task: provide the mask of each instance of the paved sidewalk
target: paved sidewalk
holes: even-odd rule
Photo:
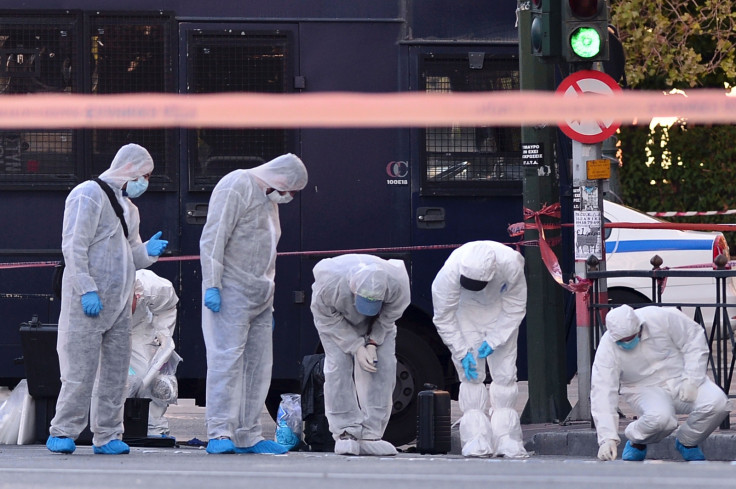
[[[567,424],[547,423],[528,424],[522,425],[523,438],[526,450],[534,455],[576,457],[595,459],[598,447],[595,431],[587,421],[574,421]],[[207,438],[204,420],[205,408],[194,405],[193,399],[181,399],[178,404],[170,406],[167,413],[172,435],[181,443],[198,440],[206,443]],[[736,461],[736,414],[732,409],[730,417],[731,429],[727,430],[718,429],[707,439],[702,448],[708,460],[719,461]],[[683,460],[674,447],[674,437],[671,436],[658,444],[650,446],[647,459]],[[625,417],[620,419],[620,435],[623,441],[619,447],[619,458],[625,442],[623,432],[627,424],[633,421],[633,415],[624,401],[619,406]],[[267,439],[273,439],[275,424],[264,408],[261,420],[264,429],[263,434]],[[521,413],[528,400],[528,382],[519,382],[519,397],[517,401],[517,411]],[[573,407],[577,404],[578,390],[576,378],[568,386],[568,399]],[[452,428],[452,454],[459,455],[461,451],[458,426]],[[452,401],[452,423],[461,416],[457,401]],[[3,390],[0,394],[0,403],[8,395]],[[403,450],[409,450],[413,445],[398,447]]]
[[[590,422],[576,421],[568,424],[545,423],[522,425],[523,437],[527,451],[533,452],[537,455],[550,455],[593,458],[597,456],[598,446],[596,434]],[[732,410],[730,416],[730,430],[716,429],[701,447],[707,459],[714,461],[736,461],[736,413]],[[654,459],[682,461],[682,457],[675,448],[675,436],[671,435],[664,440],[648,447],[647,459]],[[635,418],[625,401],[621,401],[619,408],[625,417],[620,419],[619,432],[622,441],[619,447],[619,459],[626,441],[624,430]],[[568,398],[572,406],[576,405],[578,397],[577,376],[568,386]],[[520,382],[520,399],[526,386],[526,382]],[[524,392],[524,404],[528,398],[528,392]],[[687,416],[684,415],[679,417],[681,424]]]

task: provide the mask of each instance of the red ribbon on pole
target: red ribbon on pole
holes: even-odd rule
[[[525,221],[534,219],[534,225],[527,224],[528,228],[536,228],[539,234],[539,238],[538,242],[542,259],[548,271],[554,280],[562,287],[571,292],[586,292],[589,288],[591,284],[590,280],[577,278],[577,282],[564,283],[562,276],[562,271],[557,258],[549,243],[547,242],[544,231],[546,229],[559,228],[559,225],[555,226],[545,225],[541,222],[541,216],[545,216],[560,219],[561,215],[561,207],[559,202],[548,206],[544,206],[538,211],[533,211],[527,208],[523,210]]]

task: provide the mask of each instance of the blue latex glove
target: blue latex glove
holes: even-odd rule
[[[98,316],[103,308],[100,297],[96,291],[91,291],[84,294],[81,298],[81,304],[84,312],[87,316],[94,317]]]
[[[168,241],[159,239],[163,232],[159,231],[150,238],[146,245],[147,252],[149,256],[154,256],[158,257],[164,252],[168,244]]]
[[[494,349],[485,341],[484,340],[478,351],[478,357],[482,359],[486,358],[494,352]]]
[[[472,353],[468,352],[461,362],[464,369],[465,375],[469,380],[474,380],[478,378],[478,375],[475,367],[477,365],[476,361],[473,357]]]
[[[206,290],[204,303],[207,308],[214,312],[219,312],[221,305],[221,298],[219,288],[213,287]]]

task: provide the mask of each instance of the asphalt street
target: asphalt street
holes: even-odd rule
[[[398,487],[405,489],[430,489],[471,487],[536,488],[556,487],[574,488],[642,486],[647,488],[698,487],[732,487],[736,468],[733,463],[715,462],[682,463],[678,462],[648,461],[643,463],[613,462],[599,462],[592,458],[536,456],[527,459],[467,458],[455,455],[435,456],[402,453],[395,457],[348,457],[325,453],[291,453],[284,455],[209,455],[201,448],[147,449],[133,447],[129,455],[119,456],[92,455],[91,447],[79,447],[73,455],[52,454],[41,445],[0,447],[0,487],[10,489],[30,488],[121,489],[140,487],[174,487],[178,489],[272,487],[315,489]]]
[[[430,489],[469,487],[476,485],[510,488],[535,487],[595,488],[620,487],[625,484],[645,486],[649,489],[696,486],[700,488],[715,487],[731,487],[736,476],[736,462],[720,461],[685,463],[675,458],[652,459],[641,463],[596,461],[595,432],[588,423],[522,425],[526,447],[533,451],[527,459],[466,458],[459,455],[459,437],[455,436],[452,453],[444,455],[420,455],[411,451],[412,445],[398,447],[402,450],[397,457],[349,457],[326,453],[292,452],[285,455],[208,455],[200,442],[205,442],[204,408],[195,406],[192,400],[185,399],[169,409],[168,415],[172,432],[180,444],[173,448],[150,448],[132,447],[130,455],[118,456],[93,455],[91,446],[79,446],[73,455],[52,454],[42,445],[0,445],[0,489],[56,488],[93,489],[128,489],[132,487],[220,488],[239,487],[281,487],[311,489],[375,488],[379,486]],[[265,437],[272,437],[275,426],[264,408],[262,419]],[[518,408],[522,409],[526,399],[526,383],[521,382]],[[570,400],[574,405],[577,385],[571,384]],[[452,402],[453,420],[460,416],[457,403]],[[730,431],[715,433],[712,438],[731,436]],[[622,419],[622,426],[631,419]]]

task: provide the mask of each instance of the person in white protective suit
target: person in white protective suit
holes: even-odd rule
[[[395,353],[396,323],[410,303],[410,282],[404,263],[400,260],[385,260],[371,255],[347,254],[320,261],[313,269],[315,279],[311,304],[311,311],[325,352],[324,385],[325,413],[335,442],[334,453],[346,455],[396,455],[397,451],[391,443],[382,439],[392,411],[392,395],[396,380],[396,358]]]
[[[709,351],[702,327],[675,308],[650,306],[635,310],[626,304],[609,311],[605,320],[607,331],[602,337],[596,351],[591,378],[591,411],[595,424],[599,446],[598,459],[603,460],[615,460],[618,452],[619,436],[618,398],[620,393],[635,412],[638,419],[627,425],[625,432],[627,441],[622,454],[623,460],[640,461],[646,457],[647,445],[659,442],[677,429],[675,446],[686,461],[706,460],[699,446],[729,413],[728,400],[724,392],[706,376],[707,362]],[[687,420],[678,428],[677,414],[689,414]]]
[[[276,248],[281,234],[277,204],[288,203],[307,183],[307,171],[301,160],[293,154],[285,154],[255,168],[236,170],[224,176],[216,186],[210,199],[207,220],[200,239],[200,256],[202,271],[202,325],[207,354],[206,424],[209,441],[207,447],[207,453],[284,453],[287,449],[276,442],[263,439],[260,417],[270,383],[272,367],[272,326]]]
[[[476,457],[498,455],[509,457],[528,457],[523,445],[519,416],[515,409],[518,393],[516,365],[518,329],[526,311],[527,289],[522,255],[503,244],[491,241],[474,241],[463,245],[451,253],[432,284],[434,323],[440,336],[450,351],[461,382],[458,401],[463,415],[459,422],[463,455]],[[486,361],[493,379],[487,391],[484,385]]]
[[[150,398],[147,436],[167,436],[171,433],[165,413],[170,403],[176,403],[178,395],[178,384],[175,376],[176,370],[181,358],[175,351],[173,335],[176,324],[178,297],[171,282],[149,270],[138,270],[136,274],[132,322],[132,349],[128,381],[128,398]]]
[[[103,188],[94,181],[86,181],[76,186],[66,199],[63,223],[62,250],[66,266],[63,276],[57,347],[61,377],[61,388],[56,407],[56,413],[51,422],[47,446],[52,452],[71,453],[76,449],[74,441],[85,428],[89,417],[95,454],[121,454],[130,452],[128,446],[122,441],[124,404],[131,349],[131,320],[135,270],[151,265],[165,249],[168,241],[159,239],[161,231],[143,244],[139,235],[140,218],[137,207],[128,199],[138,197],[146,190],[149,177],[154,168],[153,160],[147,150],[137,144],[129,144],[120,148],[108,169],[98,177],[109,186],[121,207],[127,233]]]

